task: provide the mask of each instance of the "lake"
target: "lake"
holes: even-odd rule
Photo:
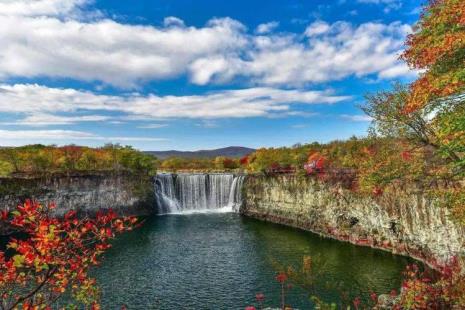
[[[305,254],[313,257],[319,274],[315,281],[319,297],[329,301],[338,301],[342,291],[347,292],[351,299],[357,296],[367,298],[371,292],[386,293],[399,288],[402,271],[412,260],[382,251],[327,239],[311,233],[275,224],[262,222],[233,213],[197,214],[156,216],[146,219],[145,224],[137,230],[121,236],[113,243],[113,248],[106,253],[101,267],[93,271],[102,289],[102,309],[118,309],[124,304],[130,309],[242,309],[255,302],[255,293],[260,292],[265,293],[267,305],[279,306],[280,286],[274,279],[281,266],[299,266]],[[288,291],[287,300],[290,305],[303,309],[313,309],[307,292],[295,286]]]

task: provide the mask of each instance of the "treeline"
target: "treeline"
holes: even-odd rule
[[[329,181],[338,182],[338,177],[343,181],[347,174],[351,175],[354,182],[350,185],[352,189],[368,192],[378,191],[395,180],[414,182],[425,179],[425,175],[429,174],[439,178],[438,170],[443,169],[447,163],[440,154],[427,147],[415,145],[405,139],[372,135],[362,138],[353,137],[344,141],[335,141],[328,143],[319,143],[297,144],[291,147],[271,148],[261,148],[250,154],[240,159],[220,157],[213,159],[193,159],[171,158],[162,161],[160,169],[173,171],[178,170],[239,170],[249,173],[294,173],[302,176],[310,174]],[[311,173],[305,169],[305,165],[319,160],[324,162],[318,171]]]
[[[28,145],[20,147],[8,147],[0,149],[0,176],[8,176],[19,174],[33,175],[66,172],[91,171],[125,171],[138,174],[155,174],[158,163],[156,158],[136,150],[129,146],[124,146],[109,144],[99,148],[93,148],[74,145],[70,145],[61,147],[53,146],[38,145]]]
[[[230,158],[222,156],[220,156],[211,159],[207,158],[189,158],[171,157],[166,159],[162,161],[159,168],[166,171],[177,171],[181,170],[192,171],[222,171],[235,170],[241,168],[240,160],[236,158]]]

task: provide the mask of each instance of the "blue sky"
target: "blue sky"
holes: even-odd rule
[[[163,0],[159,1],[59,0],[2,0],[0,4],[0,125],[1,145],[20,145],[29,143],[99,145],[109,142],[128,144],[144,150],[195,150],[237,145],[253,147],[289,145],[314,141],[327,141],[365,135],[370,121],[356,106],[362,104],[364,94],[389,87],[393,81],[409,82],[417,75],[397,59],[403,48],[403,41],[417,19],[421,2],[411,0],[263,1]]]

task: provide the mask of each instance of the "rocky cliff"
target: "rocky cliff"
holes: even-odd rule
[[[10,210],[26,199],[34,199],[44,204],[55,202],[57,206],[55,215],[60,216],[72,209],[83,215],[91,215],[100,210],[111,208],[120,215],[145,215],[154,211],[154,197],[152,182],[149,177],[134,176],[127,174],[101,173],[92,173],[90,174],[56,175],[45,177],[38,177],[28,178],[24,177],[10,178],[0,178],[0,209]]]
[[[307,230],[326,236],[360,245],[379,248],[419,259],[433,266],[443,265],[452,256],[465,257],[465,229],[457,225],[450,219],[446,209],[437,207],[434,201],[426,198],[418,191],[394,190],[377,198],[362,196],[331,185],[327,185],[310,178],[291,176],[251,176],[245,181],[241,214],[264,220],[288,225]]]

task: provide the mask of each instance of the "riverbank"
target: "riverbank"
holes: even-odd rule
[[[319,182],[312,178],[300,177],[292,175],[268,176],[253,175],[246,178],[243,189],[243,203],[240,211],[243,215],[262,220],[286,225],[310,231],[326,237],[348,242],[358,245],[372,247],[415,258],[435,268],[446,264],[450,258],[455,256],[463,259],[465,255],[465,230],[452,221],[447,210],[436,206],[433,201],[423,196],[420,191],[396,189],[379,197],[365,197],[340,188]]]

